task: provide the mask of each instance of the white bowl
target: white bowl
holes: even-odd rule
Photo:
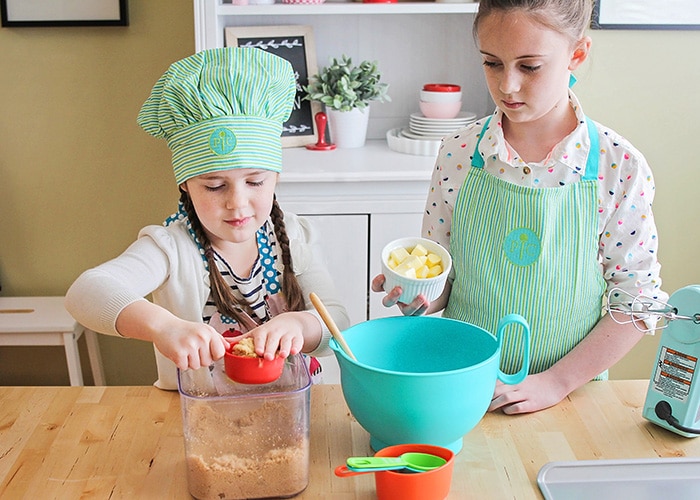
[[[424,90],[420,90],[420,100],[426,102],[436,102],[441,103],[456,102],[461,101],[462,97],[462,91],[451,92],[429,91]]]
[[[395,240],[387,244],[383,249],[381,255],[381,266],[385,279],[384,287],[387,292],[397,286],[402,287],[402,294],[399,300],[405,303],[409,303],[417,296],[422,293],[429,302],[437,299],[441,294],[445,286],[448,275],[451,269],[452,261],[449,252],[435,241],[418,237],[408,237]],[[391,269],[387,264],[390,252],[400,247],[408,249],[415,247],[419,243],[429,251],[436,254],[442,259],[443,272],[436,277],[423,279],[406,277]]]

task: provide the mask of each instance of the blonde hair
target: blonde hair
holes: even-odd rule
[[[219,271],[215,259],[215,253],[198,217],[188,193],[181,190],[181,201],[187,214],[193,229],[204,251],[209,270],[212,297],[218,311],[234,319],[249,330],[254,327],[246,317],[241,314],[243,312],[254,318],[254,313],[246,303],[237,299]],[[280,250],[280,257],[284,266],[281,285],[281,291],[289,311],[301,311],[306,309],[302,289],[294,273],[286,228],[284,221],[284,215],[275,198],[270,215]]]
[[[573,44],[578,41],[584,36],[585,31],[590,24],[593,6],[591,0],[480,0],[478,10],[474,20],[473,33],[476,38],[479,22],[484,18],[496,11],[523,11],[530,15],[543,25],[570,38]]]

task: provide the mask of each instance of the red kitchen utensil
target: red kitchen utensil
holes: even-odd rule
[[[263,384],[273,382],[281,376],[284,366],[285,358],[277,355],[273,360],[269,360],[259,357],[238,356],[232,353],[233,346],[239,341],[235,341],[231,343],[224,356],[224,369],[227,376],[232,380],[239,383],[248,384]]]
[[[315,116],[315,120],[317,128],[318,134],[318,139],[317,143],[313,144],[307,144],[306,148],[310,150],[321,151],[325,151],[332,150],[336,148],[336,144],[327,143],[325,140],[325,135],[327,120],[326,114],[322,112],[318,112]]]
[[[461,86],[455,84],[437,83],[430,84],[425,84],[422,89],[426,91],[437,92],[457,92],[461,91]]]

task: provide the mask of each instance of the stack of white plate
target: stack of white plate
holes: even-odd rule
[[[414,113],[410,115],[409,128],[401,131],[402,135],[411,139],[435,140],[447,135],[456,130],[464,127],[476,120],[476,114],[462,111],[457,117],[450,119],[427,118],[422,113]]]
[[[396,128],[388,131],[386,135],[388,147],[392,150],[402,153],[414,155],[436,157],[440,144],[440,139],[423,139],[417,140],[409,138],[403,135],[401,128]]]

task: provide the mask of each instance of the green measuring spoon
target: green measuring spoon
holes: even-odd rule
[[[404,468],[419,472],[428,471],[439,467],[445,464],[446,460],[438,456],[425,453],[411,452],[402,454],[398,457],[351,457],[347,459],[346,463],[349,469],[356,471],[370,471],[393,470]]]

